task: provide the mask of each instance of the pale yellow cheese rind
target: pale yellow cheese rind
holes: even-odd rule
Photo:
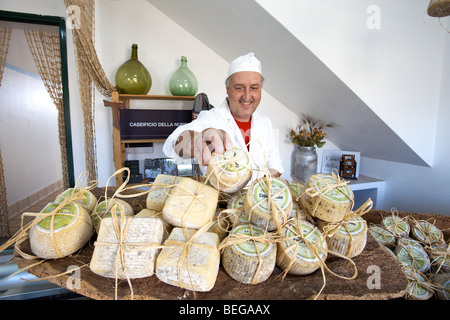
[[[180,181],[185,178],[181,177],[162,174],[158,174],[153,182],[151,183],[149,192],[146,199],[146,204],[147,208],[156,211],[161,212],[164,206],[166,200],[169,196],[174,186],[180,182]]]
[[[91,218],[93,222],[95,230],[98,232],[100,227],[101,219],[111,216],[112,210],[115,210],[116,214],[118,215],[123,213],[124,215],[129,216],[134,215],[134,211],[129,203],[121,199],[115,198],[104,200],[99,202],[91,213]]]
[[[73,214],[75,218],[67,225],[63,227],[55,229],[51,233],[50,229],[41,228],[38,222],[41,218],[40,216],[35,218],[35,222],[30,229],[30,237],[29,235],[31,250],[35,255],[43,259],[55,259],[68,256],[81,249],[89,240],[93,234],[93,228],[91,218],[84,208],[79,203],[69,203],[57,213],[63,213],[67,212]],[[45,213],[50,213],[54,211],[50,211]]]
[[[275,266],[277,249],[275,242],[267,243],[249,241],[236,244],[227,245],[223,250],[222,257],[222,264],[225,270],[230,277],[239,282],[247,284],[256,284],[261,283],[267,280],[273,272]],[[239,225],[232,230],[230,234],[244,234],[251,235],[251,230],[248,224],[246,225]],[[264,230],[255,226],[252,226],[255,235],[259,236],[264,234]]]
[[[91,271],[99,275],[110,278],[129,279],[149,277],[153,275],[154,271],[156,257],[161,245],[163,236],[163,224],[160,218],[144,217],[125,217],[122,221],[120,216],[115,216],[102,219],[93,254],[91,259],[90,266]],[[125,235],[122,245],[122,255],[117,255],[119,248],[119,238],[120,230],[125,230]],[[113,219],[116,219],[116,225],[121,226],[118,231],[115,227]],[[117,261],[118,269],[114,269]]]
[[[211,221],[215,213],[218,201],[219,192],[211,186],[208,186],[190,178],[185,178],[174,187],[170,195],[166,200],[163,210],[163,216],[166,221],[176,227],[199,229]]]
[[[193,291],[204,292],[210,291],[214,286],[217,278],[220,262],[220,254],[218,249],[219,241],[217,234],[211,232],[207,232],[196,238],[188,248],[187,255],[183,261],[179,260],[187,242],[198,230],[175,227],[172,231],[169,237],[164,243],[164,247],[159,254],[156,261],[156,275],[158,279],[168,284],[176,286]],[[181,272],[179,275],[179,267]]]

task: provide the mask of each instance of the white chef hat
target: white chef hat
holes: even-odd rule
[[[228,71],[228,77],[237,72],[246,71],[253,71],[262,74],[261,62],[255,57],[253,52],[249,52],[248,54],[240,56],[233,60],[230,64]]]

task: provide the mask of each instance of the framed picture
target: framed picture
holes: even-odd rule
[[[344,161],[354,161],[357,165],[354,174],[355,179],[359,176],[360,158],[360,152],[347,151],[335,150],[322,150],[322,158],[320,170],[321,173],[330,174],[335,168],[340,173],[340,163],[343,159],[342,160],[343,155],[346,155]]]

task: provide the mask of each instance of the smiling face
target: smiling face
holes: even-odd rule
[[[228,101],[230,109],[233,116],[237,121],[246,122],[250,121],[252,114],[257,108],[261,100],[262,82],[262,78],[261,73],[249,71],[244,71],[231,74],[229,84],[227,88]]]

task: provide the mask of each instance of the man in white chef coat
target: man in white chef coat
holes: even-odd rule
[[[283,171],[282,163],[279,153],[278,142],[274,138],[271,120],[267,117],[260,114],[256,111],[261,99],[262,86],[264,81],[260,62],[252,52],[234,59],[230,64],[226,81],[226,87],[227,97],[221,105],[213,109],[200,112],[197,118],[190,123],[179,127],[168,137],[163,147],[163,151],[168,157],[177,159],[184,158],[195,158],[201,165],[207,165],[213,152],[220,154],[236,146],[249,151],[255,165],[255,169],[261,169],[268,168],[272,176],[277,177],[281,175]]]

